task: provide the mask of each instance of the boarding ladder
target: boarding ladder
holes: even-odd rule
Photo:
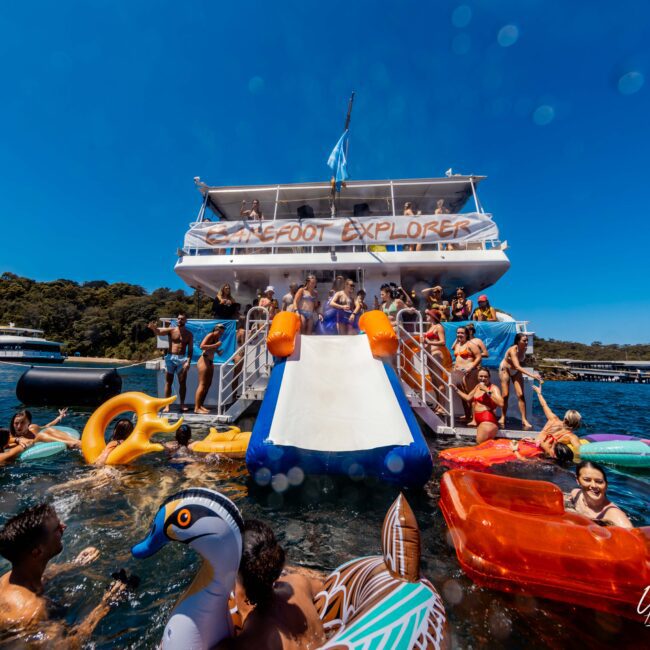
[[[402,309],[396,315],[395,329],[398,339],[398,348],[396,361],[397,371],[406,395],[415,413],[435,432],[453,433],[455,427],[454,393],[450,381],[450,374],[424,346],[425,334],[424,322],[421,314],[411,309]],[[437,407],[444,413],[439,415],[434,412]]]
[[[266,343],[270,322],[268,310],[262,307],[254,307],[248,311],[241,343],[230,357],[223,362],[219,379],[217,409],[219,417],[228,422],[234,422],[255,401],[263,399],[273,363],[273,358],[268,351]]]

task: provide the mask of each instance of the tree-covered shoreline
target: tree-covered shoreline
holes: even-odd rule
[[[78,352],[82,356],[143,360],[156,356],[155,338],[147,327],[147,323],[161,316],[174,316],[181,310],[187,312],[190,317],[210,318],[212,301],[206,297],[197,298],[180,290],[161,288],[149,293],[143,287],[122,282],[110,284],[102,280],[80,283],[62,278],[51,282],[39,282],[10,273],[0,275],[0,324],[5,325],[12,321],[18,326],[44,330],[46,338],[63,343],[63,354],[72,355]]]

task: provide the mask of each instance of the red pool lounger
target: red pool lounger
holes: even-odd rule
[[[617,614],[640,621],[637,606],[650,580],[650,527],[629,530],[617,527],[602,527],[581,515],[565,511],[562,491],[549,482],[510,478],[466,470],[452,470],[445,473],[441,482],[440,506],[450,531],[460,565],[468,576],[481,586],[557,600]]]
[[[515,461],[517,457],[512,449],[511,440],[505,439],[493,439],[474,446],[457,447],[444,450],[439,453],[439,458],[446,463],[473,469],[484,469],[492,465]],[[540,457],[543,452],[533,443],[525,441],[519,441],[518,451],[521,456],[528,458]]]

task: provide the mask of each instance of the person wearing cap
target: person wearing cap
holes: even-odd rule
[[[275,290],[273,286],[269,284],[266,288],[262,296],[259,301],[259,306],[264,308],[269,311],[269,318],[272,320],[278,310],[278,304],[274,297]]]
[[[441,321],[445,322],[449,320],[449,305],[448,301],[443,300],[443,288],[438,285],[424,289],[420,292],[426,301],[426,308],[436,310],[441,314]]]
[[[487,295],[483,294],[478,297],[478,306],[473,313],[472,319],[476,321],[497,321],[496,313],[494,308],[490,306]]]
[[[210,410],[203,406],[208,391],[212,382],[214,371],[214,358],[215,354],[222,356],[222,341],[220,340],[225,330],[225,326],[221,323],[217,323],[214,327],[212,331],[205,336],[200,345],[202,353],[197,362],[198,380],[198,384],[195,396],[195,413],[200,414],[209,414]]]

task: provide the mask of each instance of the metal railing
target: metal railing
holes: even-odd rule
[[[451,386],[450,380],[451,371],[444,368],[435,356],[428,352],[423,344],[424,338],[424,325],[421,313],[411,309],[402,309],[397,313],[395,327],[398,340],[397,365],[397,371],[407,394],[417,397],[423,406],[441,410],[447,420],[450,427],[454,428],[454,393]],[[405,321],[405,315],[411,317]]]
[[[245,324],[244,339],[242,343],[229,358],[225,360],[221,366],[219,381],[217,409],[219,414],[223,415],[226,409],[238,399],[246,396],[247,392],[255,388],[260,379],[268,378],[274,360],[267,350],[266,339],[270,323],[268,310],[262,307],[254,307],[247,312]]]

